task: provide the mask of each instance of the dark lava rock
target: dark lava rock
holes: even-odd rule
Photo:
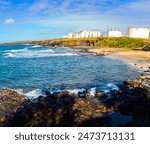
[[[5,121],[7,116],[8,116],[12,113],[16,112],[17,108],[25,101],[25,97],[22,95],[17,93],[16,91],[7,89],[0,89],[0,126],[3,126],[3,124]]]
[[[24,103],[22,107],[18,108],[18,109],[14,115],[10,117],[8,117],[7,122],[5,126],[26,126],[33,127],[38,126],[46,127],[50,126],[51,127],[56,126],[54,127],[61,126],[102,126],[106,125],[104,119],[106,119],[101,116],[105,112],[112,112],[112,110],[101,104],[95,99],[83,98],[78,98],[80,97],[74,94],[70,94],[68,91],[64,91],[57,94],[58,95],[53,95],[44,97],[40,97],[33,100],[29,100]],[[106,121],[107,125],[110,120]]]
[[[122,90],[123,98],[124,96],[123,103],[118,104],[118,110],[124,114],[129,114],[133,116],[133,120],[124,126],[150,126],[150,82],[149,84],[150,77],[148,76],[143,76],[138,79],[130,82],[126,82],[124,86],[125,86]]]
[[[116,119],[113,118],[112,115],[119,112],[122,116],[123,119],[125,117],[122,115],[130,116],[132,119],[126,123],[121,123],[117,121],[117,126],[150,126],[150,76],[143,76],[133,81],[125,81],[120,87],[119,91],[109,91],[110,98],[106,98],[107,94],[102,91],[97,91],[93,97],[88,91],[83,91],[76,94],[70,93],[69,91],[65,90],[61,92],[52,94],[51,95],[50,91],[45,91],[45,97],[41,96],[32,100],[28,99],[29,100],[24,101],[24,97],[11,90],[1,89],[0,92],[1,99],[0,100],[0,115],[1,121],[4,125],[2,126],[16,126],[41,127],[39,126],[46,127],[83,126],[114,126]]]

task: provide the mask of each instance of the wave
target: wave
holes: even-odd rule
[[[82,92],[86,90],[82,88],[83,89],[67,89],[67,91],[74,94],[79,94],[77,93]]]
[[[22,44],[26,46],[32,45],[34,44]]]
[[[53,54],[49,55],[51,56],[78,56],[78,54],[72,53],[55,53]]]
[[[117,85],[116,85],[112,83],[108,83],[110,84],[107,84],[108,89],[111,90],[117,90],[118,92],[119,88]]]
[[[63,89],[51,90],[47,89],[45,90],[49,90],[52,94],[56,92],[56,93],[63,92],[65,90],[67,90],[69,93],[77,95],[79,94],[82,95],[82,94],[85,95],[83,94],[88,93],[91,95],[89,96],[95,97],[95,96],[97,89],[96,87],[92,87],[94,88],[87,89],[83,88],[71,89]],[[25,93],[23,90],[24,89],[17,89],[14,91],[16,91],[20,94],[22,94],[28,98],[31,99],[38,98],[40,96],[46,96],[45,91],[44,91],[41,89],[36,89],[29,91]],[[119,90],[118,86],[112,83],[108,83],[110,84],[107,84],[107,89],[103,90],[106,95],[106,98],[105,96],[104,100],[112,98],[112,96],[110,92],[113,90],[117,90],[117,91]]]
[[[90,95],[94,97],[96,93],[96,87],[92,88],[89,90]]]
[[[76,94],[82,93],[86,91],[92,96],[94,97],[96,93],[96,87],[95,87],[93,88],[92,88],[88,90],[84,89],[85,88],[79,89],[74,89],[70,90],[72,89],[67,90],[68,92],[78,95]]]
[[[35,46],[31,46],[34,48],[42,47],[39,45],[33,45]]]
[[[5,58],[10,58],[14,57],[13,53],[7,53],[5,54],[4,55]]]
[[[35,89],[25,93],[23,89],[15,89],[7,88],[3,87],[6,89],[13,90],[11,91],[16,91],[18,94],[23,95],[28,98],[30,99],[39,98],[37,97],[42,96],[42,93],[41,89]]]
[[[28,50],[29,49],[25,48],[23,49],[15,49],[9,50],[5,50],[5,52],[14,52],[12,53],[17,52],[24,52]]]
[[[53,52],[53,50],[49,49],[47,50],[43,50],[39,52]]]
[[[37,89],[30,91],[26,93],[23,93],[24,95],[31,99],[39,97],[41,94],[41,90],[40,89]]]
[[[18,93],[23,95],[30,99],[38,98],[38,97],[42,95],[42,93],[40,89],[35,89],[25,93],[23,90],[24,89],[17,89],[14,91],[18,92]]]
[[[53,50],[52,49],[42,50],[34,50],[30,49],[31,47],[27,47],[23,49],[18,49],[6,50],[3,52],[13,52],[11,53],[20,52],[24,52],[28,51],[39,52],[53,52]],[[28,48],[29,48],[29,49],[28,49]]]
[[[35,58],[50,57],[65,56],[77,56],[77,54],[71,53],[67,53],[61,54],[57,53],[53,53],[39,52],[27,52],[25,53],[5,53],[4,56],[6,58]]]
[[[60,53],[53,51],[55,50],[49,49],[43,49],[45,50],[41,49],[29,49],[32,47],[27,47],[23,49],[18,49],[6,50],[4,54],[2,55],[6,58],[37,58],[46,57],[50,57],[65,56],[76,56],[79,55],[73,52]]]

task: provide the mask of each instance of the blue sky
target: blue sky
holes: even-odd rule
[[[47,39],[61,37],[65,35],[69,32],[76,32],[83,29],[99,29],[104,33],[108,27],[117,28],[121,28],[119,29],[125,30],[129,27],[146,27],[150,26],[150,0],[0,0],[0,42],[9,41],[26,40]]]

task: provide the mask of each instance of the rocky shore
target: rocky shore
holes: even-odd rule
[[[150,77],[148,74],[133,81],[124,81],[124,83],[118,86],[120,90],[113,90],[106,93],[102,91],[97,91],[94,96],[87,91],[77,93],[79,94],[74,94],[66,90],[58,93],[52,93],[47,89],[45,92],[45,96],[40,96],[34,99],[27,99],[22,95],[12,90],[6,89],[0,89],[0,126],[23,126],[29,127],[42,126],[46,127],[75,126],[143,126],[150,126]]]
[[[7,119],[7,117],[11,116],[12,113],[16,112],[17,109],[22,105],[25,100],[25,96],[22,95],[17,93],[16,91],[7,89],[0,89],[0,126],[4,126],[3,125]]]
[[[44,46],[59,47],[85,47],[83,48],[88,47],[96,47],[98,44],[98,40],[96,38],[92,38],[90,39],[70,39],[72,40],[66,39],[59,39],[47,40],[31,41],[27,43],[31,44],[35,44]]]

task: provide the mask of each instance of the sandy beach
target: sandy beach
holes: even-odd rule
[[[90,49],[87,51],[92,52],[93,52],[97,54],[98,55],[104,54],[105,55],[110,58],[113,58],[121,60],[137,67],[143,69],[148,69],[150,66],[150,51],[135,50],[116,48],[98,48],[100,49],[96,48],[98,49]]]

